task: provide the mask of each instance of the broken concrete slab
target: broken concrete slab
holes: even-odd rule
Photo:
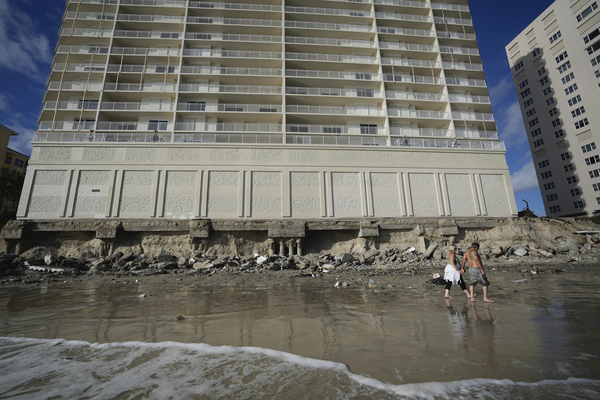
[[[423,256],[425,258],[429,258],[433,253],[437,247],[439,245],[435,244],[431,244],[424,253]]]

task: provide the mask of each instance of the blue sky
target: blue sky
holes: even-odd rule
[[[64,8],[65,0],[0,0],[0,123],[20,133],[19,137],[11,139],[9,147],[26,154],[31,152],[30,142],[34,132],[52,59]],[[491,98],[501,140],[505,142],[508,150],[506,156],[511,174],[518,210],[523,209],[525,204],[522,199],[528,201],[531,209],[539,216],[545,215],[531,155],[505,51],[506,45],[553,2],[549,0],[518,1],[514,0],[495,1],[487,0],[471,0],[470,4]]]

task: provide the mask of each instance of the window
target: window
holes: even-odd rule
[[[573,171],[574,168],[572,164],[568,164],[564,166],[563,166],[565,174],[566,173]]]
[[[546,85],[549,81],[548,77],[545,77],[539,81],[541,85],[542,86]]]
[[[544,184],[544,190],[548,190],[553,189],[555,188],[555,184],[553,182],[549,182],[551,183]]]
[[[544,168],[549,166],[549,162],[548,160],[544,160],[544,161],[538,163],[539,169]]]
[[[570,184],[577,183],[577,177],[575,176],[571,176],[573,177],[569,177],[565,180],[567,180],[567,184]]]
[[[553,43],[561,37],[561,33],[562,32],[558,31],[556,33],[549,38],[550,43]]]
[[[571,112],[572,116],[575,117],[580,115],[586,112],[584,106],[582,106],[572,111]]]
[[[579,188],[574,188],[576,189],[571,189],[570,192],[571,197],[573,197],[581,195],[581,192]]]
[[[367,73],[357,72],[355,75],[356,79],[361,80],[372,80],[372,75],[371,73]]]
[[[592,143],[582,146],[581,147],[582,153],[584,154],[593,150],[596,150],[596,147],[595,142],[592,142]]]
[[[565,51],[559,55],[556,58],[555,56],[555,60],[557,64],[562,61],[568,57],[567,51]]]
[[[538,128],[534,130],[530,133],[531,135],[531,137],[535,137],[541,134],[541,128]]]
[[[85,119],[86,118],[82,119],[77,118],[75,119],[74,120],[74,129],[80,130],[84,129],[86,130],[90,130],[95,128],[95,120]]]
[[[532,116],[532,115],[536,114],[536,110],[537,109],[533,108],[532,109],[526,112],[526,116],[527,118]]]
[[[568,87],[564,90],[566,95],[568,95],[573,92],[579,89],[576,83],[574,83],[574,84]]]
[[[342,128],[340,127],[330,126],[332,127],[323,127],[323,133],[338,133],[336,134],[342,133]]]
[[[585,44],[589,43],[592,40],[599,35],[600,35],[600,28],[596,29],[589,34],[583,38]]]
[[[580,201],[573,202],[574,208],[577,209],[584,208],[584,202],[582,200],[578,200]]]
[[[590,55],[592,54],[600,48],[600,41],[599,41],[590,46],[586,49],[586,50],[589,56]]]
[[[551,116],[551,117],[559,113],[558,112],[558,111],[556,107],[550,110],[549,111],[549,116]]]
[[[200,102],[192,101],[188,101],[187,104],[187,110],[190,111],[206,111],[206,102]]]
[[[562,122],[561,122],[560,118],[556,119],[552,121],[552,126],[555,127],[559,126]]]
[[[544,90],[543,92],[544,96],[546,96],[552,93],[552,89],[553,88],[549,87],[545,89]]]
[[[537,47],[532,51],[532,56],[535,57],[541,53],[541,49]]]
[[[533,104],[533,99],[530,99],[528,100],[523,103],[525,108],[528,107]]]
[[[551,171],[549,171],[541,173],[541,177],[542,179],[546,179],[552,177],[552,175]]]
[[[526,89],[526,90],[520,93],[520,94],[522,98],[523,99],[530,95],[531,94],[531,90],[530,89]]]
[[[573,79],[574,79],[574,73],[572,72],[562,78],[561,79],[562,83],[565,84]]]
[[[560,155],[561,159],[562,160],[564,161],[569,159],[571,158],[570,153],[571,152],[565,152]]]
[[[536,118],[528,122],[530,128],[531,127],[532,127],[538,124],[539,122],[538,118]]]
[[[595,58],[591,60],[591,64],[592,66],[596,66],[599,62],[600,64],[600,56],[599,56],[595,57]]]
[[[595,71],[594,70],[595,77],[598,78],[600,77],[600,69]]]
[[[360,126],[360,130],[361,134],[377,134],[377,125],[369,124],[361,124]]]
[[[514,70],[517,71],[523,67],[525,62],[521,61],[519,62],[514,66]]]
[[[546,70],[545,67],[540,68],[537,72],[538,74],[538,76],[542,76],[545,72],[546,74]]]
[[[555,131],[555,133],[554,133],[556,138],[560,138],[560,137],[564,136],[564,132],[563,129],[558,129],[560,130]]]
[[[79,100],[78,107],[79,110],[83,109],[86,110],[97,110],[98,108],[98,100]]]
[[[598,8],[597,3],[598,2],[595,2],[585,9],[579,14],[576,16],[577,22],[580,22],[595,10]]]
[[[519,89],[522,89],[528,85],[528,79],[523,80],[520,84],[519,82]]]
[[[593,184],[592,187],[594,191],[600,191],[600,183],[595,183],[597,184]]]
[[[580,95],[578,95],[568,100],[569,107],[570,106],[572,106],[576,104],[582,100]]]
[[[18,168],[23,168],[24,164],[24,161],[23,160],[15,159],[15,166]]]
[[[151,130],[167,130],[168,126],[168,121],[164,120],[150,120],[148,124],[148,129]]]
[[[357,96],[360,97],[374,97],[374,90],[372,89],[357,89]]]
[[[570,61],[568,61],[559,67],[558,68],[559,73],[561,74],[571,68],[571,64]]]
[[[585,126],[589,125],[589,122],[587,118],[585,118],[575,123],[575,128],[578,129],[579,129]]]
[[[8,164],[12,164],[12,162],[13,158],[9,156],[8,155],[5,159],[5,163]]]
[[[561,211],[561,210],[560,206],[551,206],[553,207],[549,207],[549,212],[552,213],[557,213]]]
[[[595,178],[600,177],[600,169],[596,169],[594,170],[588,171],[589,176],[591,179]]]
[[[551,194],[546,196],[548,202],[553,201],[559,200],[558,199],[558,198],[557,194]]]
[[[547,106],[548,106],[552,105],[555,101],[556,100],[552,97],[550,97],[550,98],[546,100],[546,102]]]

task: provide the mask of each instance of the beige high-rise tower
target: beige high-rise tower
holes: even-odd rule
[[[557,0],[508,45],[506,49],[513,76],[546,211],[548,216],[567,216],[592,215],[600,212],[600,151],[596,149],[600,144],[600,115],[597,108],[600,103],[600,46],[600,14],[596,0]]]
[[[166,0],[68,0],[43,106],[18,216],[29,219],[84,218],[242,218],[247,219],[478,216],[512,216],[517,214],[503,143],[499,141],[467,0],[437,2],[400,0],[266,0],[222,2]]]

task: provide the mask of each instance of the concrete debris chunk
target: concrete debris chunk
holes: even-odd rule
[[[513,253],[518,256],[524,256],[528,255],[528,251],[525,249],[518,249]]]
[[[348,253],[340,253],[334,258],[342,263],[350,262],[354,261],[354,258],[352,254]]]
[[[437,244],[433,244],[429,246],[425,252],[424,251],[423,257],[427,259],[428,258],[431,256],[437,247]]]
[[[268,258],[263,256],[259,256],[256,260],[256,261],[258,265],[262,265],[269,260]]]

